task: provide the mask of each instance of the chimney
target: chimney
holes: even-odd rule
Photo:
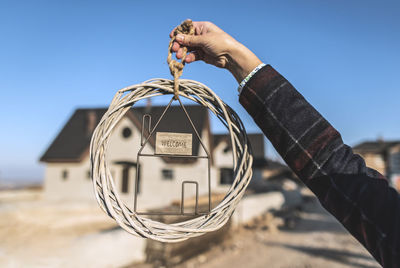
[[[149,113],[151,109],[152,103],[151,98],[147,98],[146,100],[145,113]]]
[[[87,131],[87,135],[90,136],[91,136],[96,126],[97,120],[97,116],[95,111],[91,110],[87,112],[87,126],[86,124]]]

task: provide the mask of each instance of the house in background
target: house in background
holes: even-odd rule
[[[363,157],[365,161],[367,166],[374,169],[378,171],[382,174],[389,178],[393,186],[400,192],[400,141],[390,141],[378,140],[376,141],[369,141],[363,142],[353,147],[353,151]]]
[[[217,176],[221,185],[228,184],[232,184],[233,180],[232,157],[232,148],[230,138],[227,134],[214,134],[212,139],[213,143],[213,154],[214,164],[217,169]],[[250,142],[252,148],[253,160],[253,173],[252,180],[256,180],[261,179],[262,173],[262,169],[264,168],[266,161],[264,146],[264,135],[259,133],[255,134],[248,134],[248,138]]]
[[[280,191],[282,183],[286,180],[291,180],[296,183],[300,183],[296,176],[288,166],[277,161],[274,161],[265,157],[265,139],[263,134],[259,133],[252,134],[247,134],[252,148],[253,160],[253,176],[248,189],[255,193],[258,193],[270,191]],[[214,156],[217,175],[220,179],[220,184],[232,184],[233,172],[231,158],[227,157],[232,155],[232,149],[229,137],[225,134],[217,134],[213,136],[213,145],[214,151],[213,156]]]
[[[107,154],[108,162],[117,190],[126,203],[133,206],[133,196],[135,189],[135,180],[138,179],[138,211],[160,207],[180,199],[182,191],[181,185],[184,180],[197,181],[200,195],[207,195],[208,191],[207,170],[207,159],[159,157],[140,158],[140,163],[136,163],[141,138],[142,124],[142,119],[145,114],[151,114],[153,124],[158,121],[165,107],[161,106],[132,108],[116,126],[110,139],[110,144]],[[46,164],[45,179],[45,196],[50,199],[56,199],[68,201],[87,200],[94,200],[90,171],[89,148],[92,133],[107,109],[77,109],[43,155],[40,160]],[[194,105],[186,105],[186,109],[205,146],[211,154],[211,188],[214,193],[225,193],[231,185],[233,180],[233,165],[231,148],[229,139],[227,135],[212,135],[210,128],[210,120],[208,110],[202,106]],[[157,127],[157,131],[164,132],[191,133],[193,138],[192,149],[193,155],[206,155],[180,106],[171,106]],[[255,164],[265,162],[264,141],[264,134],[249,134],[255,158],[254,177],[261,177],[261,169]],[[146,148],[147,153],[154,154],[155,146],[155,139],[151,137]],[[195,194],[194,185],[187,184],[185,190],[185,198]],[[136,179],[138,164],[140,168]]]

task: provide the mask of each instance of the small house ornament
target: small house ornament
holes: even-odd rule
[[[193,21],[187,20],[177,27],[169,45],[169,51],[167,60],[174,80],[162,79],[153,79],[121,89],[115,95],[107,111],[103,116],[93,133],[90,146],[91,175],[96,199],[101,209],[118,223],[123,229],[132,234],[163,242],[178,242],[210,232],[217,230],[223,226],[229,219],[243,195],[252,177],[252,164],[253,160],[249,141],[243,124],[235,111],[222,101],[213,91],[203,84],[196,81],[185,79],[179,79],[182,73],[187,50],[184,48],[182,62],[172,61],[171,48],[177,33],[194,34]],[[194,178],[185,179],[176,187],[181,187],[180,209],[176,211],[153,211],[141,210],[138,200],[138,181],[140,170],[140,159],[155,157],[185,159],[204,159],[208,164],[206,173],[202,179],[207,185],[208,205],[206,211],[200,211],[198,207],[199,197],[199,182]],[[116,188],[111,171],[107,163],[107,152],[111,134],[118,123],[137,101],[148,99],[163,95],[172,95],[171,100],[153,126],[150,114],[143,114],[140,147],[137,156],[137,165],[133,209],[121,199]],[[180,98],[185,98],[207,108],[212,113],[225,125],[229,133],[232,148],[233,170],[233,182],[225,196],[219,204],[212,208],[211,200],[210,154]],[[179,124],[189,124],[192,131],[185,132],[158,130],[160,124],[173,103],[177,101],[186,121]],[[195,189],[195,201],[194,210],[186,212],[184,203],[186,187],[191,187]],[[183,221],[169,224],[154,220],[151,215],[167,215],[184,216]],[[195,140],[203,150],[205,154],[194,154],[193,147]],[[149,153],[144,150],[148,143],[154,143],[154,152]]]
[[[145,114],[142,121],[141,146],[137,154],[137,163],[140,163],[140,159],[144,157],[158,157],[181,158],[190,158],[197,159],[202,158],[207,159],[207,173],[208,205],[208,210],[206,213],[198,211],[199,185],[196,180],[183,180],[181,183],[181,189],[180,212],[163,211],[146,211],[142,212],[138,210],[138,185],[139,181],[140,165],[138,165],[135,182],[134,201],[134,212],[140,215],[178,215],[195,216],[208,214],[211,210],[211,194],[210,171],[210,163],[211,159],[209,151],[204,144],[193,122],[183,104],[178,96],[174,95],[164,110],[153,128],[151,126],[151,114]],[[185,116],[188,122],[179,122],[182,124],[188,123],[192,129],[192,133],[164,132],[158,132],[157,128],[170,108],[172,103],[174,100],[178,100],[181,111]],[[195,207],[194,212],[185,212],[184,200],[185,198],[185,185],[189,184],[194,185],[196,194],[195,197]],[[206,155],[193,155],[192,152],[193,133],[194,133]],[[154,153],[144,153],[143,150],[150,140],[150,139],[155,136],[155,148]],[[145,125],[148,125],[148,134],[145,138],[144,135]]]

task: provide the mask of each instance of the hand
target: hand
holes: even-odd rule
[[[195,36],[178,34],[171,50],[176,53],[176,58],[181,59],[183,52],[182,47],[186,46],[190,52],[184,62],[189,63],[200,60],[218,67],[228,69],[234,76],[238,82],[241,82],[261,61],[248,49],[244,46],[211,22],[192,22],[195,29]],[[174,34],[174,30],[170,34],[171,38]]]

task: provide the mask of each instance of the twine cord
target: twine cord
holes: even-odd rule
[[[183,50],[181,62],[175,61],[177,60],[172,59],[172,48],[173,44],[176,39],[176,34],[194,35],[194,29],[192,21],[189,19],[187,19],[180,25],[175,29],[174,34],[169,43],[167,61],[172,77],[173,75],[174,81],[174,95],[175,99],[177,99],[179,95],[179,79],[183,72],[183,69],[185,65],[185,61],[187,54],[187,47],[182,47],[182,52]]]

